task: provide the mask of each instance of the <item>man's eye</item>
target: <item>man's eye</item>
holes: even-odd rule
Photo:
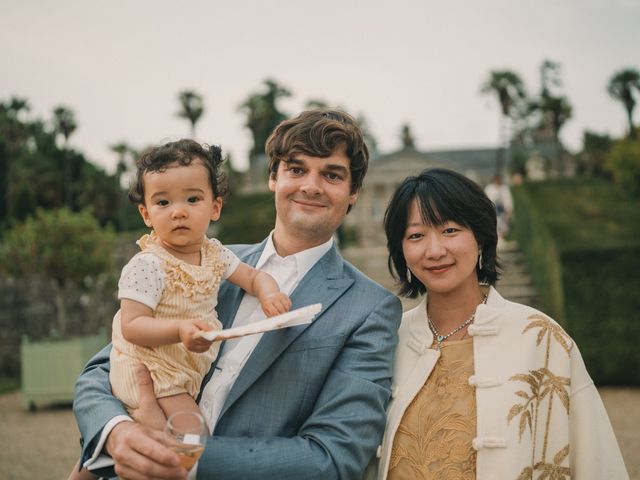
[[[328,172],[324,175],[331,181],[334,181],[341,180],[342,177],[338,174],[332,172]]]
[[[287,170],[292,174],[295,175],[299,175],[303,173],[304,171],[302,168],[298,167],[291,167]]]

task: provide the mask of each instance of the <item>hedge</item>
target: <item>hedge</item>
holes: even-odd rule
[[[590,373],[597,384],[640,385],[640,351],[637,347],[640,338],[640,202],[607,182],[595,180],[563,180],[524,185],[514,189],[515,217],[514,232],[528,262],[546,312],[560,322],[577,343]]]

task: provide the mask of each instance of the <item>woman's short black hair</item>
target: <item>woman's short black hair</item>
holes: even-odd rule
[[[222,168],[223,160],[221,148],[215,145],[202,144],[190,139],[179,139],[181,140],[166,143],[161,145],[151,147],[145,150],[136,161],[136,176],[131,185],[128,196],[130,201],[135,205],[144,204],[144,183],[143,178],[145,173],[163,171],[171,164],[176,163],[182,166],[187,166],[197,159],[201,160],[207,171],[214,198],[221,197],[225,199],[228,192],[227,176]]]
[[[453,221],[471,230],[482,252],[482,269],[476,264],[476,271],[480,282],[494,285],[499,277],[499,265],[496,252],[498,238],[496,224],[496,212],[493,204],[477,184],[463,175],[448,169],[435,168],[426,170],[416,176],[407,177],[395,192],[385,212],[384,225],[389,253],[388,267],[393,277],[399,281],[400,287],[399,294],[412,298],[426,292],[426,286],[413,275],[411,281],[407,278],[407,266],[403,252],[403,240],[406,230],[409,212],[413,199],[417,200],[423,220],[429,225],[440,225],[448,221]]]

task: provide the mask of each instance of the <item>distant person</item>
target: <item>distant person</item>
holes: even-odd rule
[[[450,170],[433,169],[405,179],[393,195],[384,218],[392,273],[400,282],[400,294],[413,298],[424,294],[421,304],[404,314],[395,357],[393,384],[394,396],[387,413],[387,425],[377,465],[372,463],[369,477],[381,479],[523,479],[546,478],[592,480],[629,478],[606,412],[574,341],[553,319],[530,307],[505,300],[493,287],[498,278],[496,219],[495,207],[479,186],[464,176]]]
[[[243,479],[360,479],[382,438],[386,407],[391,396],[390,381],[401,308],[398,298],[363,275],[339,255],[333,237],[357,199],[368,164],[368,152],[361,130],[351,116],[333,109],[310,110],[279,124],[266,143],[270,175],[268,184],[275,197],[276,214],[274,231],[260,244],[228,247],[242,260],[272,275],[295,308],[321,302],[322,310],[310,324],[224,342],[200,392],[199,405],[211,434],[197,466],[189,473],[190,478]],[[163,445],[161,433],[131,420],[122,404],[110,393],[108,356],[112,348],[108,347],[91,360],[78,380],[74,408],[83,440],[83,463],[106,466],[96,473],[130,478],[186,478],[187,472],[179,466],[179,457]],[[217,313],[225,328],[252,323],[265,317],[256,299],[228,282],[221,283]],[[145,373],[139,371],[141,404],[135,416],[154,426],[164,422],[164,415],[155,400]]]
[[[194,399],[200,391],[202,380],[218,353],[219,342],[214,343],[201,337],[200,332],[222,329],[215,310],[220,282],[225,279],[257,297],[265,314],[269,316],[285,313],[292,306],[288,296],[280,292],[277,284],[271,276],[242,262],[216,239],[207,239],[206,234],[210,222],[220,218],[225,178],[220,169],[222,161],[220,147],[203,145],[191,140],[184,139],[149,149],[137,160],[137,175],[128,196],[137,206],[146,226],[153,229],[151,233],[143,236],[137,242],[141,250],[124,266],[119,282],[118,297],[122,303],[113,320],[110,381],[112,392],[132,413],[140,406],[136,369],[141,362],[148,368],[155,388],[155,396],[166,417],[178,411],[200,411]],[[75,471],[71,478],[96,478],[86,470]],[[155,427],[163,428],[164,421]]]
[[[513,201],[511,192],[509,186],[504,184],[501,174],[496,174],[491,181],[485,188],[485,192],[487,196],[494,204],[497,216],[497,232],[500,239],[504,239],[509,232],[511,219],[513,208]]]

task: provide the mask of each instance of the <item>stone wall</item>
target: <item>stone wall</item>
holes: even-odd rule
[[[57,321],[54,286],[50,280],[41,277],[23,278],[13,278],[0,274],[0,377],[18,377],[20,373],[20,346],[23,335],[28,335],[31,340],[47,338],[56,327]],[[119,306],[117,298],[117,278],[123,265],[138,250],[132,238],[123,236],[119,246],[114,253],[116,266],[115,277],[103,275],[93,279],[94,285],[90,292],[84,292],[78,288],[70,287],[65,295],[68,315],[67,326],[67,336],[82,335],[93,335],[104,329],[110,335],[112,319]]]

